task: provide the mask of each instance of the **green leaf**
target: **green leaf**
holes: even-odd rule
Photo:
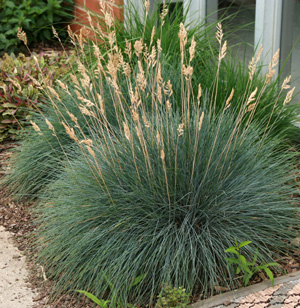
[[[93,301],[95,303],[101,307],[104,308],[108,307],[108,303],[111,301],[107,300],[106,301],[102,299],[100,301],[97,297],[90,293],[86,291],[80,290],[75,290],[78,292],[83,294]]]
[[[16,105],[11,103],[5,103],[0,105],[2,106],[0,107],[9,108],[16,108]]]
[[[254,266],[257,260],[258,255],[258,251],[257,248],[254,256],[254,257],[252,261],[252,265]]]
[[[240,247],[238,245],[238,243],[236,237],[234,238],[235,240],[236,248]]]
[[[243,271],[249,273],[251,275],[253,275],[253,273],[250,269],[248,265],[248,263],[244,256],[242,255],[240,255],[239,258],[240,259]]]
[[[90,293],[86,291],[80,290],[75,290],[78,292],[83,294],[93,301],[95,303],[100,306],[101,302],[97,297]]]
[[[280,267],[281,265],[279,263],[275,262],[271,262],[271,263],[264,264],[264,267],[276,266]]]
[[[27,29],[30,28],[30,24],[31,20],[27,18],[23,20],[23,24]]]
[[[239,255],[239,260],[240,258],[241,264],[242,264],[246,266],[247,266],[247,262],[246,258],[242,255]]]
[[[10,1],[8,1],[6,0],[5,3],[6,6],[12,9],[16,8],[15,7],[15,6],[14,2]]]
[[[136,285],[143,280],[146,275],[144,274],[136,277],[135,278],[129,287],[130,288],[131,288]]]
[[[224,259],[227,260],[230,264],[234,263],[235,264],[240,264],[240,263],[239,259],[227,258]]]
[[[44,29],[42,33],[43,35],[47,40],[51,40],[51,32],[47,29],[45,29],[45,31]]]
[[[264,270],[268,276],[272,284],[273,287],[274,285],[274,277],[272,271],[268,268],[264,268]]]
[[[240,274],[241,271],[240,267],[237,267],[236,271],[236,275]]]
[[[235,253],[233,254],[239,255],[239,254],[234,246],[232,246],[225,250],[225,252]]]
[[[9,129],[8,132],[12,134],[16,134],[22,132],[19,130],[15,129],[11,128],[13,129]]]
[[[51,24],[53,23],[53,15],[49,13],[47,16],[48,19]]]
[[[10,21],[10,23],[19,23],[19,18],[11,18]],[[17,31],[16,30],[16,32],[17,32]]]
[[[113,291],[114,287],[113,283],[110,281],[104,271],[102,271],[103,277],[104,275],[105,280],[108,284],[110,288],[110,291]]]
[[[239,248],[241,248],[245,246],[250,244],[251,243],[253,242],[251,241],[246,241],[242,242],[239,246]]]
[[[7,110],[1,114],[4,116],[5,115],[12,115],[14,110],[9,109]]]
[[[244,281],[244,285],[247,286],[251,277],[253,276],[249,274],[250,275],[244,275],[243,279]]]
[[[17,33],[16,29],[11,29],[5,32],[6,37],[7,36],[11,35],[15,35]]]

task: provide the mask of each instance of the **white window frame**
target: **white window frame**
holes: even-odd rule
[[[193,24],[202,24],[206,22],[212,22],[210,23],[217,21],[218,0],[183,0],[184,9],[187,15],[187,23],[188,25],[193,26]]]
[[[293,31],[293,14],[294,0],[256,0],[255,31],[255,47],[258,48],[261,44],[263,48],[262,57],[262,62],[264,65],[262,73],[268,73],[268,66],[277,50],[280,49],[280,53],[279,64],[276,68],[276,72],[275,76],[277,77],[284,65],[284,69],[282,73],[283,77],[291,73],[291,55],[287,61],[286,60],[289,55],[292,48],[292,43],[293,39],[292,35]]]

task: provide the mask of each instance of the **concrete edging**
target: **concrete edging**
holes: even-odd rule
[[[269,280],[253,285],[235,290],[220,294],[214,296],[204,300],[195,303],[190,307],[195,308],[209,308],[220,305],[227,301],[232,302],[237,299],[248,295],[254,293],[258,292],[267,288],[272,287],[270,280]],[[300,271],[299,271],[283,276],[274,279],[274,285],[282,284],[292,281],[300,279]]]

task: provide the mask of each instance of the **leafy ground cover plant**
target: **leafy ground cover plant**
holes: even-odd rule
[[[170,307],[179,308],[187,308],[190,301],[189,295],[187,294],[185,289],[181,287],[177,288],[173,287],[169,285],[165,285],[162,290],[158,296],[158,300],[155,307],[160,308],[172,308]]]
[[[1,39],[0,53],[4,51],[9,52],[15,51],[15,49],[19,46],[21,42],[17,37],[18,28],[22,28],[28,33],[28,45],[32,42],[38,42],[50,40],[52,39],[51,25],[55,25],[62,38],[67,38],[67,31],[64,29],[65,23],[72,20],[73,16],[72,14],[73,0],[49,0],[45,1],[31,0],[19,0],[15,1],[5,0],[0,3],[1,8],[0,13],[0,41]]]
[[[17,56],[5,54],[1,59],[0,82],[0,142],[9,138],[13,139],[20,134],[21,129],[46,102],[46,98],[41,87],[53,85],[53,80],[57,78],[63,78],[69,72],[69,67],[74,61],[74,56],[51,54],[53,55],[33,54],[28,58],[23,53]]]
[[[263,264],[258,265],[257,262],[258,255],[258,251],[254,254],[253,259],[250,263],[241,252],[241,248],[246,246],[252,243],[252,241],[245,241],[239,244],[238,245],[237,241],[235,237],[235,246],[232,246],[225,250],[225,252],[233,253],[236,257],[226,258],[230,265],[235,265],[236,269],[236,275],[243,274],[243,279],[244,285],[247,286],[251,278],[257,273],[263,271],[266,273],[273,285],[274,285],[274,277],[270,267],[276,267],[280,266],[278,263],[274,262]]]
[[[37,243],[40,263],[44,265],[48,276],[57,281],[57,293],[75,289],[84,290],[113,303],[120,298],[122,302],[151,303],[159,293],[163,283],[184,287],[189,292],[210,295],[216,285],[234,286],[236,282],[224,257],[224,252],[234,235],[240,241],[250,237],[260,245],[262,262],[268,262],[273,254],[288,249],[287,245],[295,235],[296,214],[298,209],[289,197],[295,189],[293,180],[295,176],[293,161],[294,153],[282,149],[280,145],[283,139],[279,136],[271,138],[266,127],[262,128],[252,120],[277,62],[277,54],[273,59],[263,87],[236,93],[233,89],[228,97],[224,97],[224,109],[216,108],[216,96],[218,92],[219,69],[226,54],[227,46],[222,39],[222,27],[218,24],[217,39],[220,46],[213,92],[206,91],[198,84],[194,93],[192,65],[197,45],[194,39],[188,44],[186,28],[181,23],[179,31],[181,72],[177,77],[181,86],[179,95],[174,95],[172,83],[162,70],[160,41],[145,46],[142,38],[127,44],[125,59],[116,42],[113,28],[108,34],[112,38],[106,61],[97,46],[93,46],[98,65],[90,72],[78,59],[79,74],[71,79],[76,87],[75,99],[65,83],[59,82],[64,95],[50,88],[48,92],[63,104],[67,96],[76,103],[85,120],[81,122],[69,111],[71,123],[59,118],[67,134],[75,145],[68,153],[68,160],[55,180],[50,182],[44,190],[37,211],[38,216]],[[132,280],[144,273],[146,277],[133,289],[129,289]],[[59,134],[45,114],[44,119],[53,136]],[[252,60],[249,71],[251,77],[259,60],[259,55]],[[113,106],[114,126],[108,118],[107,111],[109,106]],[[115,288],[109,292],[109,284],[102,274],[103,270]],[[289,90],[284,101],[285,106],[290,100],[293,90]],[[34,129],[43,135],[44,130],[33,122]],[[281,87],[282,91],[289,88],[288,77]],[[255,255],[254,247],[248,247],[248,255]],[[82,133],[84,124],[89,134]],[[104,79],[108,87],[104,92]],[[62,115],[61,104],[57,110]]]

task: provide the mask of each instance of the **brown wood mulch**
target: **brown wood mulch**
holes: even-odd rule
[[[53,286],[51,282],[46,277],[42,267],[34,262],[34,253],[32,252],[31,239],[31,235],[35,228],[33,224],[34,218],[31,210],[34,204],[33,202],[21,201],[15,202],[11,196],[9,196],[5,190],[5,187],[0,187],[0,225],[4,226],[6,230],[12,232],[14,236],[14,243],[19,250],[27,256],[27,263],[30,275],[27,282],[34,289],[38,290],[39,295],[34,300],[35,304],[34,308],[72,308],[78,307],[83,308],[90,308],[95,306],[89,300],[83,297],[81,300],[76,299],[70,295],[66,295],[60,298],[51,300],[51,304],[48,304]],[[18,144],[7,142],[0,144],[0,180],[9,170],[9,159],[13,153],[13,150]]]
[[[80,300],[76,299],[69,294],[57,299],[49,301],[53,285],[46,277],[42,267],[38,265],[34,262],[34,254],[30,245],[31,241],[30,235],[34,232],[35,228],[33,224],[34,218],[31,210],[34,205],[33,202],[29,202],[23,201],[17,202],[5,192],[5,187],[0,187],[0,225],[4,226],[9,231],[13,233],[16,247],[26,255],[30,275],[28,283],[32,286],[33,289],[38,289],[39,294],[34,300],[36,304],[35,308],[64,308],[75,307],[86,308],[95,307],[85,297]],[[0,180],[9,170],[9,159],[13,153],[13,149],[18,146],[16,143],[8,142],[0,144]],[[291,273],[300,270],[300,250],[283,257],[276,261],[282,265],[286,273]],[[268,278],[261,272],[252,283],[258,283]],[[228,291],[224,288],[221,290],[215,289],[216,293]],[[196,295],[193,301],[198,300]],[[300,245],[300,238],[297,240]]]

